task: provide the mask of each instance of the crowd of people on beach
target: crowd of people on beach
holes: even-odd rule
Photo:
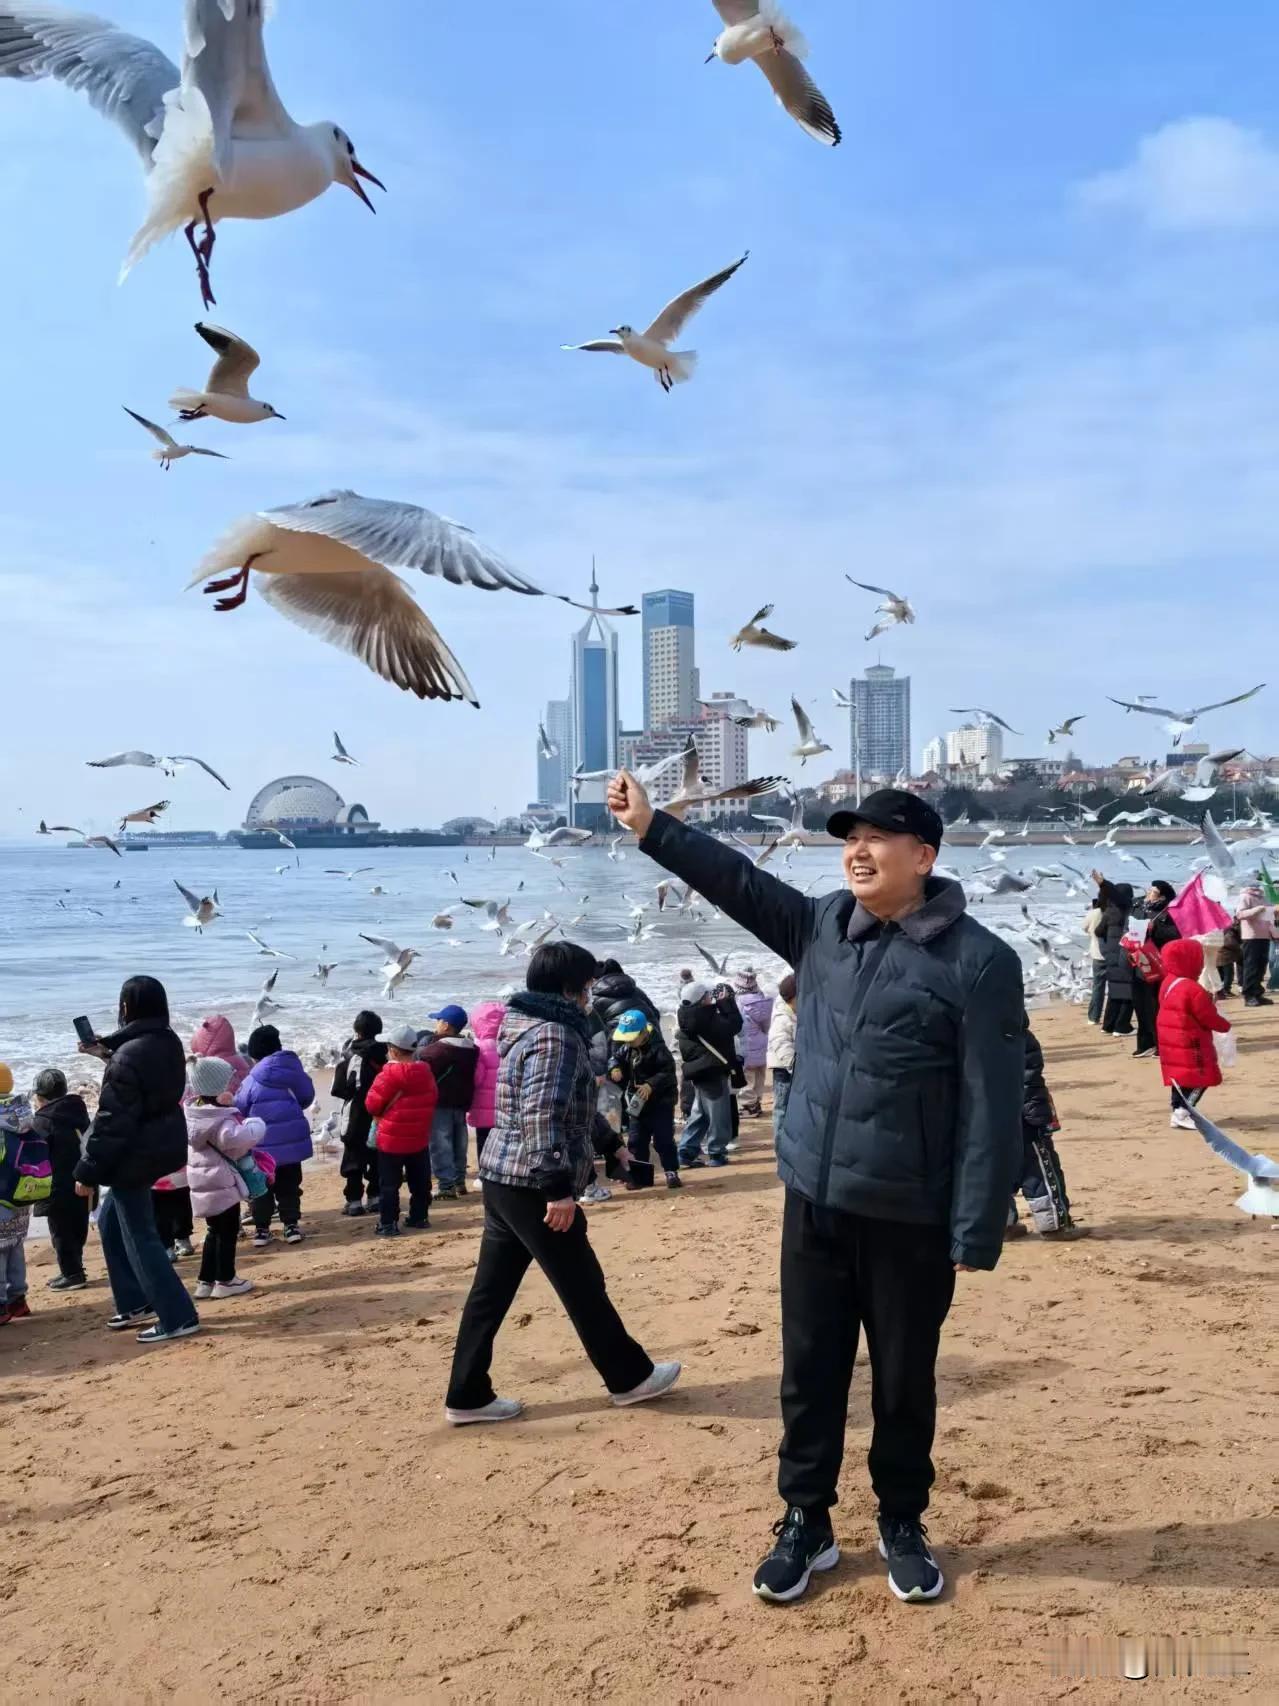
[[[689,1173],[732,1165],[741,1119],[763,1117],[770,1090],[774,1148],[783,1185],[781,1519],[753,1584],[761,1598],[790,1601],[839,1556],[831,1523],[858,1332],[868,1339],[875,1397],[870,1466],[891,1590],[901,1599],[932,1600],[943,1583],[922,1522],[932,1478],[936,1348],[958,1275],[993,1268],[1011,1238],[1069,1241],[1088,1233],[1075,1219],[1055,1138],[1060,1128],[1014,950],[966,914],[962,886],[931,873],[943,833],[939,817],[916,796],[885,789],[829,820],[842,845],[847,889],[816,902],[651,804],[625,772],[610,786],[609,805],[650,856],[759,938],[789,969],[770,994],[753,968],[707,980],[681,971],[678,1007],[669,1017],[619,963],[564,939],[531,953],[524,987],[468,1008],[450,1001],[417,1026],[358,1012],[332,1078],[345,1217],[372,1217],[377,1240],[428,1232],[433,1208],[482,1191],[484,1215],[474,1276],[459,1322],[444,1411],[453,1426],[514,1421],[523,1406],[492,1386],[494,1342],[532,1262],[545,1272],[615,1406],[630,1406],[670,1392],[682,1366],[653,1359],[624,1327],[591,1244],[584,1209],[622,1191],[683,1190]],[[95,1110],[55,1067],[37,1074],[29,1099],[0,1068],[0,1326],[31,1315],[24,1248],[32,1210],[47,1216],[58,1293],[88,1285],[85,1251],[92,1215],[115,1308],[104,1325],[154,1346],[197,1333],[200,1305],[251,1293],[240,1250],[300,1244],[316,1082],[273,1024],[256,1025],[240,1048],[226,1016],[210,1014],[185,1044],[172,1029],[165,987],[148,975],[124,982],[115,1034],[79,1045],[104,1064]],[[1095,875],[1098,893],[1084,923],[1095,968],[1087,1020],[1159,1061],[1177,1126],[1220,1077],[1236,924],[1246,1004],[1269,1006],[1279,909],[1251,886],[1213,933],[1161,879],[1137,903],[1130,886]],[[200,1221],[204,1232],[194,1288],[182,1281]]]

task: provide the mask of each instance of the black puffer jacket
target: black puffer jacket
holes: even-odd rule
[[[1096,931],[1096,939],[1101,949],[1103,963],[1106,969],[1107,993],[1111,1000],[1134,1000],[1132,968],[1119,942],[1127,934],[1133,903],[1133,891],[1130,884],[1102,882],[1097,900],[1103,912]]]
[[[91,1124],[86,1104],[79,1095],[69,1094],[50,1101],[32,1114],[32,1131],[48,1144],[52,1173],[52,1194],[60,1197],[73,1193],[75,1172],[82,1153],[82,1139]]]
[[[366,1095],[377,1075],[388,1059],[387,1045],[380,1039],[356,1039],[349,1041],[335,1070],[331,1093],[335,1099],[351,1104],[343,1142],[350,1149],[366,1149],[372,1120],[365,1106]]]
[[[611,1043],[612,1033],[617,1021],[624,1012],[634,1008],[644,1012],[656,1029],[661,1027],[661,1014],[656,1005],[626,972],[606,974],[595,982],[592,993],[592,1008],[596,1017],[607,1032]]]
[[[74,1177],[83,1184],[117,1187],[151,1186],[160,1178],[187,1165],[187,1129],[181,1101],[186,1085],[185,1048],[165,1021],[154,1019],[136,1021],[102,1042],[109,1054],[97,1111]]]
[[[678,1011],[677,1041],[685,1078],[694,1083],[711,1084],[716,1078],[729,1079],[737,1059],[736,1039],[742,1028],[742,1017],[731,995],[724,1000],[713,1003],[682,1003]]]
[[[1022,1118],[1025,1125],[1040,1130],[1052,1126],[1055,1120],[1055,1110],[1046,1085],[1044,1058],[1042,1048],[1030,1027],[1029,1017],[1027,1013],[1024,1032],[1025,1054]]]
[[[846,892],[810,899],[710,838],[658,811],[641,850],[692,886],[796,969],[798,985],[797,1059],[785,1123],[779,1141],[779,1173],[787,1186],[818,1206],[901,1222],[949,1225],[952,1261],[992,1269],[999,1259],[1008,1202],[1021,1166],[1024,1006],[1020,963],[1014,951],[965,914],[964,891],[954,882],[930,879],[923,908],[898,924],[881,924]]]
[[[674,1101],[677,1093],[677,1077],[674,1059],[662,1036],[655,1030],[640,1049],[624,1046],[616,1047],[609,1061],[609,1074],[619,1073],[621,1077],[613,1081],[620,1083],[623,1095],[629,1095],[646,1084],[650,1089],[650,1100],[657,1102],[664,1100]]]
[[[1169,902],[1162,901],[1157,905],[1143,903],[1135,912],[1134,916],[1143,917],[1149,921],[1148,938],[1156,948],[1162,950],[1169,942],[1180,939],[1180,931],[1175,920],[1168,915]]]

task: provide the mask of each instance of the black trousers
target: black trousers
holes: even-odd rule
[[[379,1181],[378,1151],[369,1148],[366,1140],[362,1140],[357,1144],[344,1144],[340,1166],[340,1174],[344,1181],[343,1197],[347,1203],[359,1203],[366,1194],[371,1201],[378,1195]]]
[[[69,1192],[56,1189],[49,1199],[47,1221],[51,1245],[62,1276],[69,1279],[84,1278],[84,1250],[88,1235],[90,1216],[90,1199],[76,1196],[73,1184]]]
[[[784,1212],[781,1257],[783,1364],[781,1398],[784,1432],[780,1448],[779,1491],[786,1505],[821,1510],[834,1506],[844,1449],[848,1399],[860,1331],[864,1326],[871,1371],[872,1436],[868,1459],[872,1485],[883,1515],[916,1518],[926,1509],[934,1474],[931,1456],[936,1414],[935,1366],[941,1328],[953,1296],[955,1280],[946,1227],[912,1225],[821,1209],[788,1189]]]
[[[286,1228],[297,1223],[301,1213],[302,1183],[302,1163],[277,1164],[274,1186],[261,1196],[253,1200],[251,1210],[255,1226],[259,1231],[269,1228],[273,1215],[277,1210],[282,1225]]]
[[[1070,1206],[1063,1169],[1050,1130],[1023,1123],[1023,1154],[1020,1189],[1030,1208],[1035,1225],[1040,1232],[1055,1231],[1070,1224]],[[1010,1221],[1018,1218],[1015,1199],[1010,1206]]]
[[[492,1129],[491,1127],[476,1127],[475,1131],[476,1141],[476,1167],[478,1175],[485,1144]]]
[[[1118,1034],[1132,1034],[1134,1006],[1133,1000],[1119,999],[1108,996],[1105,1008],[1102,1027],[1107,1033]]]
[[[398,1225],[400,1212],[400,1187],[407,1182],[409,1194],[408,1215],[409,1222],[421,1226],[427,1225],[429,1208],[432,1199],[429,1147],[412,1154],[378,1153],[379,1195],[379,1223],[384,1226]]]
[[[483,1181],[485,1220],[475,1276],[461,1317],[446,1402],[451,1408],[481,1408],[495,1397],[490,1375],[494,1341],[532,1261],[536,1261],[564,1306],[593,1365],[611,1393],[627,1392],[647,1379],[654,1366],[640,1345],[630,1338],[607,1293],[603,1272],[589,1241],[585,1214],[578,1208],[568,1232],[553,1232],[544,1222],[548,1198],[543,1191]]]
[[[198,1278],[201,1282],[216,1283],[230,1283],[236,1279],[236,1250],[241,1221],[241,1206],[237,1203],[218,1214],[206,1218],[206,1232]]]
[[[1158,984],[1148,983],[1134,971],[1133,990],[1133,1005],[1137,1027],[1136,1050],[1140,1052],[1157,1047]]]
[[[640,1185],[653,1185],[655,1175],[650,1155],[655,1150],[665,1172],[679,1172],[678,1152],[674,1136],[675,1104],[673,1099],[648,1101],[637,1118],[628,1117],[627,1146],[633,1158],[630,1170],[631,1177]]]
[[[190,1191],[188,1186],[174,1189],[161,1191],[153,1189],[152,1196],[156,1227],[165,1248],[171,1248],[177,1238],[191,1239],[194,1228]]]
[[[1264,987],[1268,964],[1270,944],[1269,940],[1245,940],[1242,945],[1241,989],[1245,1000],[1262,997],[1265,993]]]
[[[1232,961],[1224,964],[1219,963],[1217,968],[1221,981],[1219,993],[1229,995],[1233,992],[1235,977],[1235,965]]]

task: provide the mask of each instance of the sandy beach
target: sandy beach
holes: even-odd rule
[[[9,1653],[23,1655],[23,1699],[46,1701],[754,1700],[931,1701],[1121,1700],[1134,1685],[1052,1676],[1053,1641],[1122,1635],[1231,1635],[1250,1649],[1251,1674],[1231,1682],[1156,1682],[1160,1699],[1279,1698],[1279,1506],[1275,1476],[1277,1231],[1236,1211],[1237,1177],[1191,1133],[1171,1130],[1157,1070],[1062,1010],[1036,1018],[1064,1126],[1060,1147],[1087,1241],[1049,1248],[1031,1237],[1008,1248],[996,1274],[961,1277],[939,1364],[938,1484],[928,1522],[949,1582],[936,1607],[904,1607],[890,1599],[877,1556],[864,1461],[869,1389],[858,1368],[837,1530],[845,1559],[792,1609],[753,1602],[748,1583],[776,1514],[779,1190],[766,1126],[747,1123],[733,1169],[592,1211],[592,1234],[628,1323],[653,1353],[684,1359],[684,1383],[668,1402],[622,1413],[610,1408],[541,1278],[530,1278],[498,1347],[498,1389],[525,1398],[528,1418],[504,1429],[448,1430],[440,1406],[455,1324],[476,1254],[480,1201],[437,1205],[431,1233],[375,1246],[368,1221],[342,1221],[336,1170],[307,1178],[308,1244],[241,1258],[255,1295],[202,1309],[206,1331],[188,1344],[150,1352],[101,1330],[108,1300],[96,1241],[89,1247],[90,1291],[50,1297],[48,1246],[31,1244],[33,1317],[0,1335],[6,1553],[0,1615]],[[1241,1142],[1274,1152],[1279,1071],[1275,1017],[1232,1004],[1241,1062],[1206,1107]]]

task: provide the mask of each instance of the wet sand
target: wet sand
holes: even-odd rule
[[[653,1353],[685,1361],[682,1387],[657,1406],[612,1410],[541,1277],[528,1280],[498,1347],[498,1389],[526,1399],[527,1419],[508,1428],[448,1430],[440,1408],[454,1328],[478,1247],[479,1199],[436,1206],[432,1232],[375,1246],[369,1221],[342,1221],[336,1169],[307,1176],[307,1244],[241,1257],[255,1295],[202,1308],[207,1332],[153,1352],[103,1332],[107,1288],[50,1296],[48,1246],[31,1245],[33,1320],[0,1330],[6,1568],[0,1574],[0,1626],[23,1667],[22,1699],[57,1702],[671,1700],[1003,1701],[1128,1699],[1133,1683],[1080,1682],[1050,1674],[1053,1641],[1125,1634],[1230,1635],[1252,1646],[1252,1674],[1230,1683],[1153,1682],[1160,1699],[1279,1699],[1279,1563],[1277,1231],[1236,1211],[1237,1177],[1192,1133],[1171,1131],[1156,1063],[1136,1062],[1068,1009],[1037,1018],[1064,1127],[1060,1145],[1077,1211],[1095,1235],[1072,1246],[1015,1243],[994,1275],[961,1276],[939,1366],[938,1486],[928,1522],[949,1582],[936,1606],[900,1606],[889,1597],[878,1558],[864,1464],[869,1382],[857,1371],[837,1532],[845,1558],[797,1607],[761,1606],[748,1583],[775,1516],[778,1343],[776,1252],[781,1199],[765,1125],[748,1122],[734,1167],[591,1211],[592,1234],[627,1322]],[[1233,1001],[1241,1063],[1205,1106],[1242,1143],[1279,1153],[1279,1011],[1245,1012]]]

